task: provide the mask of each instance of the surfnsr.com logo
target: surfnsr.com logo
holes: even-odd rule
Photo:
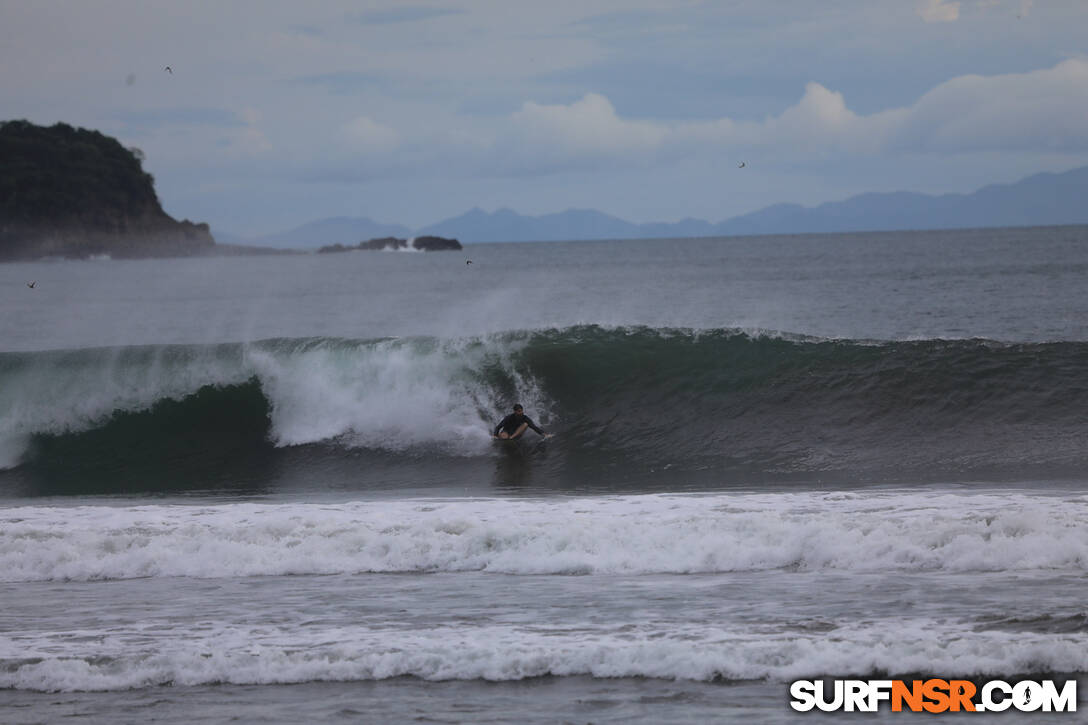
[[[1011,709],[1022,712],[1075,712],[1077,701],[1077,680],[1067,680],[1060,688],[1051,680],[1034,681],[1026,680],[1010,683],[1000,680],[991,680],[979,686],[968,680],[933,679],[923,680],[835,680],[827,682],[820,680],[797,680],[790,685],[790,706],[797,711],[806,712],[815,709],[827,712],[838,711],[874,712],[887,704],[893,712],[907,711],[936,713],[953,712],[999,712]]]

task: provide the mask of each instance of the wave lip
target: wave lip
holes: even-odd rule
[[[1036,497],[1020,494],[939,495],[902,493],[861,495],[805,494],[656,495],[564,500],[469,499],[441,501],[403,500],[330,505],[306,504],[235,504],[203,507],[177,506],[13,508],[0,513],[0,580],[12,582],[181,577],[213,578],[274,575],[486,571],[517,575],[683,574],[786,569],[813,571],[1023,571],[1049,569],[1083,575],[1088,569],[1086,498]]]

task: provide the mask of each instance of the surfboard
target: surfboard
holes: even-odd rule
[[[517,438],[499,438],[495,436],[491,437],[494,442],[502,444],[507,444],[528,443],[531,439],[527,438],[527,434]],[[535,442],[543,442],[552,438],[556,437],[556,434],[548,434],[544,436],[540,436],[534,435]]]
[[[555,437],[555,434],[549,434],[546,436],[534,436],[535,440],[528,439],[524,436],[512,439],[504,439],[493,437],[492,440],[499,445],[499,448],[511,454],[524,456],[530,455],[546,448],[546,442],[550,439]]]

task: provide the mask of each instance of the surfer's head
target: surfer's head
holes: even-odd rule
[[[523,408],[521,404],[520,403],[516,403],[513,407],[513,412],[516,414],[523,414]]]

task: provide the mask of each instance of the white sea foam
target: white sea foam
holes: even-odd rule
[[[480,411],[493,413],[501,409],[493,394],[475,374],[483,365],[485,356],[503,356],[510,351],[502,345],[479,346],[470,340],[437,342],[391,340],[356,346],[324,345],[287,354],[255,347],[246,357],[270,402],[273,440],[278,446],[295,445],[337,438],[351,445],[400,450],[419,444],[440,444],[450,452],[479,453],[487,448],[490,439]],[[532,384],[520,385],[528,394],[533,388]]]
[[[124,579],[139,577],[224,577],[301,574],[488,571],[515,574],[605,574],[698,573],[784,569],[815,570],[991,571],[1062,570],[1081,575],[1088,570],[1088,497],[1037,496],[1020,493],[940,494],[888,492],[856,494],[799,493],[783,494],[655,495],[581,499],[517,500],[485,499],[374,501],[338,504],[224,504],[212,506],[147,506],[21,507],[0,509],[0,581]]]
[[[732,679],[764,679],[784,681],[824,674],[892,676],[920,672],[986,676],[1020,673],[1088,671],[1088,636],[971,631],[962,625],[921,619],[842,626],[831,633],[756,633],[703,625],[659,630],[650,625],[623,629],[607,626],[572,629],[558,627],[460,624],[420,629],[372,629],[362,626],[286,628],[205,623],[194,629],[141,628],[138,624],[124,630],[55,632],[13,636],[0,634],[0,687],[50,691],[131,689],[158,685],[243,684],[276,684],[318,681],[358,681],[413,676],[428,680],[514,680],[542,676],[640,677],[695,680]]]

